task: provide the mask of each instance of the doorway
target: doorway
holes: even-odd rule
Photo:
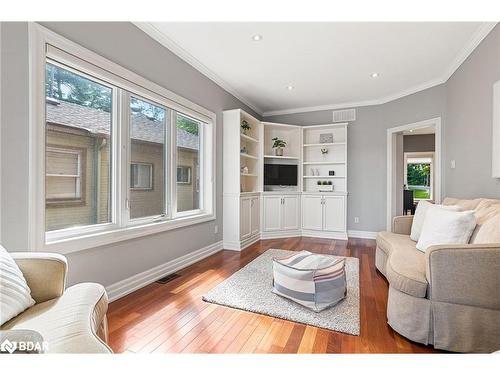
[[[402,215],[405,207],[404,196],[405,191],[411,195],[415,204],[424,199],[440,203],[441,199],[441,117],[431,119],[387,129],[387,214],[386,227],[390,232],[392,225],[392,221],[395,216]]]

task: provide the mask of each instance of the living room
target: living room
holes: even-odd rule
[[[500,350],[500,26],[494,21],[477,21],[499,16],[493,12],[470,21],[344,22],[142,22],[81,21],[0,22],[0,121],[0,282],[0,351],[27,353],[167,353],[370,354],[492,353]]]

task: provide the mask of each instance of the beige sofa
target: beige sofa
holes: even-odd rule
[[[500,349],[500,200],[487,199],[461,200],[446,198],[442,204],[456,204],[467,210],[474,210],[478,223],[469,244],[432,246],[424,253],[416,249],[416,243],[409,238],[413,216],[401,216],[394,218],[392,232],[380,232],[377,237],[376,258],[376,268],[385,276],[389,283],[389,292],[387,310],[388,323],[395,331],[414,341],[425,344],[432,344],[435,348],[458,352],[492,352]]]
[[[48,344],[47,353],[112,353],[107,343],[107,323],[106,314],[108,306],[107,294],[103,286],[93,283],[81,283],[65,289],[67,266],[65,256],[49,253],[10,253],[21,270],[31,290],[31,294],[36,304],[30,308],[1,326],[0,330],[32,330],[40,333],[43,338]]]

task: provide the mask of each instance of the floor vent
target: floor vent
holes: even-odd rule
[[[175,273],[166,276],[156,281],[156,282],[161,284],[165,284],[179,277],[180,275]]]

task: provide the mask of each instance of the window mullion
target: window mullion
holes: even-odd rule
[[[130,219],[129,200],[129,177],[130,153],[129,130],[130,115],[129,114],[129,94],[124,90],[118,88],[119,96],[119,109],[117,113],[119,133],[118,153],[120,157],[118,179],[119,183],[116,190],[119,193],[116,202],[116,206],[119,208],[118,223],[120,227],[126,227],[128,224]]]
[[[170,110],[170,120],[169,127],[170,131],[169,154],[169,162],[170,170],[168,174],[169,178],[169,182],[168,184],[169,188],[167,192],[169,195],[168,199],[170,210],[168,218],[174,218],[177,212],[177,150],[177,133],[176,122],[177,112],[174,110]]]

